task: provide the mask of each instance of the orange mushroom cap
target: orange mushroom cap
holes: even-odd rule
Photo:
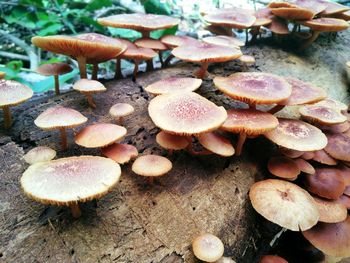
[[[107,157],[115,161],[120,164],[124,164],[137,157],[138,153],[137,148],[132,145],[127,144],[123,144],[115,143],[103,148],[102,149],[102,154]]]
[[[316,202],[317,207],[319,211],[320,215],[319,221],[321,222],[330,223],[335,223],[343,221],[347,218],[347,210],[345,206],[336,202],[337,201],[331,201],[319,198],[314,196],[315,197],[313,197]]]
[[[134,162],[132,166],[132,171],[137,174],[143,176],[156,177],[161,176],[169,172],[172,168],[172,163],[166,158],[161,156],[155,155],[144,155],[142,156],[137,158]]]
[[[157,51],[163,51],[168,49],[168,47],[159,40],[147,38],[141,38],[143,39],[139,39],[134,42],[135,45],[140,48],[148,48]]]
[[[59,63],[44,64],[38,67],[36,70],[39,74],[47,76],[58,75],[62,75],[70,72],[73,70],[70,65],[66,63],[58,62]]]
[[[318,18],[303,22],[298,22],[302,25],[310,28],[315,31],[326,32],[335,32],[344,30],[348,28],[349,24],[345,21],[341,19],[323,17],[322,18]]]
[[[87,93],[91,93],[89,94],[104,92],[107,90],[104,85],[100,82],[95,80],[85,79],[81,79],[74,83],[73,88],[75,90],[84,94]]]
[[[173,48],[184,45],[190,45],[194,43],[198,43],[199,42],[197,39],[187,36],[169,35],[165,35],[159,40],[163,43],[170,48],[174,49]]]
[[[204,16],[204,19],[209,23],[214,25],[218,25],[226,27],[239,29],[243,29],[251,27],[254,23],[256,19],[254,15],[244,12],[230,11],[232,12],[226,12],[209,14]]]
[[[209,151],[219,155],[222,156],[226,157],[234,155],[235,151],[235,150],[230,141],[224,137],[218,134],[213,132],[208,132],[210,133],[204,133],[199,135],[198,138],[200,144]]]
[[[231,47],[238,48],[244,46],[245,44],[244,42],[236,38],[228,36],[210,36],[202,39],[205,42],[210,44],[226,46]]]
[[[340,13],[350,10],[350,7],[334,2],[322,0],[315,0],[319,3],[326,6],[325,10],[323,11],[321,15],[328,15]]]
[[[187,92],[194,91],[200,87],[202,83],[202,79],[193,78],[185,77],[187,78],[179,77],[167,77],[169,78],[162,79],[147,86],[145,89],[148,92],[155,95],[172,93],[177,92]]]
[[[287,157],[281,156],[277,156],[279,157],[273,157],[269,159],[268,164],[267,166],[270,173],[278,177],[290,180],[295,180],[300,173],[301,171],[298,165],[297,164],[294,160]]]
[[[313,160],[320,163],[328,165],[336,165],[338,163],[337,160],[334,159],[322,149],[322,150],[315,151],[312,160]]]
[[[189,144],[189,142],[186,137],[168,133],[163,131],[160,131],[156,136],[156,141],[162,148],[170,150],[181,150],[186,148]]]
[[[347,117],[342,114],[338,111],[331,108],[325,106],[315,105],[308,105],[299,108],[299,112],[303,118],[311,122],[312,122],[324,125],[328,125],[344,123],[346,120],[347,122]]]
[[[307,20],[312,19],[315,15],[313,11],[307,8],[303,8],[303,7],[285,2],[273,2],[269,4],[272,13],[277,16],[287,20]]]
[[[296,158],[298,159],[294,159],[295,162],[300,170],[305,173],[310,174],[315,174],[315,169],[310,163],[305,160],[301,158]]]
[[[332,157],[338,160],[349,162],[350,162],[350,136],[347,136],[343,134],[327,134],[328,142],[327,146],[325,147],[325,151]]]
[[[267,28],[272,32],[279,35],[287,35],[291,32],[289,32],[288,24],[285,20],[275,16],[274,15],[271,19],[271,23],[266,26],[266,28]]]

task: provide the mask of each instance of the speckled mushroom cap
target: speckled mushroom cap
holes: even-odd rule
[[[319,218],[319,213],[314,200],[310,194],[300,187],[292,183],[281,180],[269,179],[255,183],[251,188],[249,194],[250,199],[255,210],[264,217],[270,221],[283,227],[293,231],[305,230],[309,229],[316,224]]]
[[[102,148],[102,154],[107,157],[115,161],[120,164],[124,164],[137,157],[138,156],[138,152],[137,148],[132,145],[127,144],[123,144],[115,143],[106,147]]]
[[[308,20],[312,19],[315,15],[313,11],[307,8],[304,8],[300,6],[286,2],[272,2],[268,5],[271,10],[272,13],[277,16],[287,20]]]
[[[0,108],[8,106],[14,106],[19,104],[29,99],[33,96],[33,90],[26,86],[16,81],[10,80],[0,80]]]
[[[51,107],[47,109],[38,116],[34,121],[35,125],[40,128],[44,130],[53,130],[61,128],[73,128],[85,123],[88,119],[79,112],[73,109],[65,107],[59,106],[54,106],[56,107]]]
[[[348,108],[349,107],[345,104],[339,101],[328,98],[327,98],[315,104],[316,105],[329,107],[335,109],[339,111],[346,111]]]
[[[198,43],[198,40],[194,38],[187,36],[169,35],[165,35],[159,40],[163,43],[170,48],[173,48],[187,44],[190,45],[193,43]]]
[[[280,146],[290,149],[300,151],[313,151],[323,149],[327,144],[327,137],[323,134],[321,130],[309,124],[302,121],[296,120],[291,119],[279,118],[279,124],[276,129],[275,129],[264,134],[270,140]]]
[[[300,80],[295,78],[287,77],[286,80],[292,87],[292,92],[290,96],[290,97],[285,100],[278,103],[280,105],[297,105],[312,104],[320,101],[326,98],[327,94],[324,90],[315,86],[310,83],[304,82]]]
[[[179,150],[184,149],[189,145],[189,141],[186,137],[168,133],[163,131],[160,131],[156,136],[156,141],[162,148],[170,150]]]
[[[287,157],[281,156],[277,156],[269,159],[268,164],[267,166],[270,173],[278,177],[290,180],[293,180],[297,178],[301,171],[299,167],[295,161],[294,160]]]
[[[338,160],[349,162],[350,162],[350,136],[349,136],[342,134],[327,134],[328,142],[327,146],[325,147],[325,151],[332,157]]]
[[[56,151],[50,148],[50,147],[43,146],[39,146],[34,148],[29,151],[23,156],[25,161],[29,164],[33,164],[38,162],[42,162],[49,161],[55,158],[56,156]]]
[[[41,48],[44,50],[52,52],[56,54],[61,54],[69,56],[74,58],[81,57],[85,57],[88,63],[96,63],[106,61],[110,59],[114,58],[120,54],[126,49],[126,45],[122,43],[117,39],[94,33],[79,34],[81,35],[71,36],[59,35],[40,37],[42,36],[37,36],[32,38],[32,43],[36,46]]]
[[[205,148],[211,152],[212,152],[221,156],[228,157],[234,155],[235,151],[234,147],[233,147],[231,142],[226,138],[218,134],[213,132],[208,132],[210,133],[204,133],[199,135],[198,138],[200,144]]]
[[[321,15],[330,15],[339,13],[344,12],[348,10],[350,10],[350,7],[334,2],[323,0],[316,0],[316,2],[320,4],[325,5],[326,8],[325,9],[322,13]]]
[[[95,156],[82,156],[78,157],[69,157],[46,162],[35,163],[26,170],[21,178],[21,185],[25,193],[31,198],[37,201],[45,204],[62,205],[66,205],[73,204],[77,202],[84,202],[101,197],[108,193],[117,183],[121,174],[120,166],[115,162],[107,158]]]
[[[193,92],[188,92],[184,93],[177,93],[160,95],[151,100],[148,109],[149,115],[156,126],[167,132],[180,135],[193,135],[212,131],[220,127],[227,118],[227,114],[225,109],[216,105],[205,98]]]
[[[98,93],[103,92],[107,90],[104,85],[100,82],[95,80],[85,79],[81,79],[74,83],[73,88],[73,89],[82,93]]]
[[[88,126],[84,128],[76,134],[75,139],[75,143],[86,148],[96,148],[105,147],[114,143],[122,139],[126,135],[127,131],[124,127],[118,125],[106,123],[99,123],[93,124]]]
[[[310,28],[315,31],[328,32],[335,32],[347,29],[350,25],[345,21],[341,19],[331,18],[321,17],[323,18],[318,18],[311,20],[303,22],[304,21],[298,22],[302,25]]]
[[[213,25],[217,25],[227,27],[239,29],[243,29],[251,27],[254,23],[256,19],[257,18],[253,15],[246,12],[242,12],[233,11],[229,12],[226,12],[209,14],[204,16],[204,19],[209,23]]]
[[[182,60],[192,62],[223,62],[236,59],[242,56],[242,52],[238,48],[217,45],[201,42],[197,44],[180,46],[176,48],[171,53],[176,57]]]
[[[347,218],[347,210],[345,206],[336,202],[337,201],[332,201],[319,198],[315,196],[313,196],[314,200],[316,201],[316,205],[320,214],[319,222],[331,223],[335,223],[343,221]]]
[[[163,15],[148,14],[138,13],[132,14],[121,14],[97,19],[97,22],[102,25],[107,26],[118,28],[124,28],[133,29],[139,31],[151,31],[159,29],[164,29],[172,27],[177,25],[181,21],[178,19]]]
[[[225,94],[232,98],[245,102],[249,104],[270,104],[277,103],[288,98],[291,94],[292,90],[291,86],[282,78],[273,74],[256,72],[245,72],[241,73],[235,73],[227,77],[214,77],[214,83],[217,88]]]
[[[134,42],[135,45],[140,48],[148,48],[153,50],[158,51],[168,50],[168,47],[163,43],[159,40],[147,38],[141,38],[143,39],[139,39]]]
[[[127,116],[134,112],[134,108],[132,105],[125,103],[116,103],[110,108],[109,113],[111,116],[116,118],[123,117]]]
[[[224,130],[235,133],[245,133],[249,135],[258,135],[274,129],[278,126],[278,119],[273,115],[269,113],[256,110],[252,109],[228,109],[227,112],[227,118],[221,127],[222,130]]]
[[[308,230],[302,233],[307,240],[314,246],[325,254],[338,257],[350,257],[350,217],[348,216],[344,221],[336,223],[331,224],[327,223],[319,223],[311,229]]]
[[[335,109],[324,106],[316,105],[308,105],[299,108],[299,112],[303,118],[304,119],[309,121],[312,122],[324,125],[328,125],[344,123],[346,120],[347,122],[347,117],[345,116]]]
[[[172,93],[177,92],[189,92],[194,91],[199,88],[202,83],[201,79],[186,77],[167,77],[169,78],[162,79],[147,86],[145,89],[148,92],[155,95]]]
[[[213,262],[218,260],[223,256],[224,250],[224,246],[222,242],[219,238],[214,235],[208,233],[197,236],[192,242],[192,249],[195,256],[199,259],[205,262]]]
[[[37,68],[36,71],[37,72],[42,75],[48,76],[57,75],[62,75],[70,72],[73,70],[69,64],[60,62],[56,62],[58,63],[44,64],[42,65]]]
[[[132,171],[137,174],[143,176],[156,177],[161,176],[169,172],[172,168],[172,163],[166,158],[161,156],[155,155],[144,155],[139,157],[134,161],[134,162],[132,166]]]
[[[212,44],[225,46],[232,47],[241,47],[245,45],[246,44],[242,41],[234,37],[226,36],[210,36],[202,39],[204,42]]]

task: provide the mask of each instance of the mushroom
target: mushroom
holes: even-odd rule
[[[332,157],[338,160],[344,161],[346,162],[350,162],[350,137],[340,133],[341,134],[327,134],[328,143],[324,150]]]
[[[327,107],[332,108],[341,112],[346,111],[347,111],[348,107],[347,105],[339,101],[328,98],[325,99],[320,101],[313,105],[322,106],[323,106]]]
[[[278,177],[293,181],[293,180],[298,179],[297,178],[301,171],[298,165],[294,160],[287,157],[279,156],[277,157],[273,157],[269,159],[268,164],[267,166],[270,173]]]
[[[279,41],[281,36],[285,36],[290,34],[289,33],[288,22],[285,20],[275,16],[274,16],[272,17],[271,18],[271,23],[266,26],[266,28],[270,30],[271,32],[277,36],[277,40]]]
[[[145,90],[150,93],[155,95],[166,94],[177,92],[189,92],[197,90],[201,85],[203,80],[194,78],[186,77],[167,77],[169,78],[162,79],[151,84],[146,87]]]
[[[326,132],[333,133],[343,133],[347,132],[350,128],[350,123],[347,121],[342,123],[337,124],[327,125],[317,125],[321,130]]]
[[[81,156],[79,157],[71,157],[59,159],[51,161],[35,163],[28,168],[23,174],[21,178],[21,185],[26,195],[35,200],[44,204],[63,206],[69,206],[73,217],[77,218],[81,216],[81,212],[78,203],[100,198],[109,192],[117,183],[121,174],[120,166],[115,162],[106,158],[94,156]]]
[[[223,256],[224,250],[224,246],[221,240],[216,236],[212,234],[207,233],[197,236],[192,242],[192,249],[195,256],[200,260],[206,262],[213,262],[218,260]]]
[[[316,105],[308,105],[299,108],[299,113],[301,114],[302,118],[312,123],[314,123],[324,125],[330,125],[343,123],[347,121],[347,117],[342,114],[338,111],[332,108],[324,106]]]
[[[107,157],[115,161],[120,164],[124,164],[129,162],[130,160],[135,158],[138,156],[138,152],[137,148],[132,145],[127,144],[123,144],[115,143],[103,148],[102,149],[102,154]]]
[[[39,146],[37,147],[36,147],[27,152],[23,157],[26,162],[26,163],[30,164],[34,164],[34,163],[50,161],[56,157],[56,151],[50,148],[50,147],[43,146]]]
[[[288,261],[287,261],[281,257],[280,257],[276,255],[265,255],[261,257],[259,263],[288,263]]]
[[[66,63],[59,62],[57,63],[45,64],[38,67],[36,70],[39,74],[46,76],[54,76],[55,90],[56,95],[58,95],[60,94],[59,85],[59,75],[62,75],[68,73],[72,71],[72,68]]]
[[[66,150],[68,146],[67,139],[66,128],[73,128],[79,126],[83,124],[87,121],[87,118],[77,111],[73,109],[60,106],[54,106],[56,107],[51,107],[47,109],[38,116],[34,121],[35,125],[43,130],[47,131],[54,130],[59,130],[61,135],[61,146],[62,150]]]
[[[315,174],[315,169],[310,163],[305,160],[301,158],[296,158],[298,159],[294,159],[294,160],[301,172],[303,172],[307,174],[311,174],[311,175]]]
[[[86,98],[90,107],[92,108],[96,108],[96,105],[93,100],[92,94],[104,92],[107,90],[103,84],[95,80],[84,79],[80,79],[73,85],[73,89],[83,94]]]
[[[116,122],[120,125],[124,124],[123,123],[123,118],[133,113],[134,111],[134,107],[129,104],[125,103],[116,103],[110,108],[109,113],[112,117],[116,119]]]
[[[5,78],[6,74],[6,72],[4,72],[0,71],[0,80]]]
[[[317,0],[315,1],[319,3],[318,4],[324,5],[325,7],[324,11],[321,14],[322,16],[327,15],[331,15],[341,13],[350,10],[350,7],[334,2],[323,0]]]
[[[216,263],[236,263],[234,260],[228,257],[222,257],[218,260],[214,262]]]
[[[289,148],[280,147],[279,150],[279,152],[283,155],[293,159],[300,157],[305,153],[303,151],[299,151],[288,149]]]
[[[29,99],[33,96],[33,91],[28,87],[16,81],[10,80],[0,80],[0,107],[3,111],[4,115],[4,125],[5,129],[7,129],[11,127],[12,123],[12,118],[11,114],[10,107],[15,106]]]
[[[323,150],[314,151],[312,159],[313,160],[320,163],[332,166],[333,165],[337,165],[337,160],[333,158],[322,149]]]
[[[248,66],[254,65],[255,63],[255,58],[253,56],[247,55],[243,55],[238,59],[243,65],[243,71],[247,71],[248,70]]]
[[[198,136],[199,143],[205,148],[211,152],[224,157],[228,157],[233,155],[235,154],[235,150],[231,143],[228,139],[217,133],[213,132],[209,132],[207,133],[203,133]]]
[[[245,43],[234,37],[218,35],[219,36],[211,36],[203,38],[202,40],[207,43],[217,45],[226,46],[234,48],[239,49],[245,45]]]
[[[249,195],[253,208],[260,214],[268,220],[280,226],[293,231],[306,230],[311,228],[318,222],[319,214],[315,201],[309,193],[300,187],[292,183],[286,181],[274,179],[267,179],[253,184],[250,190]]]
[[[268,6],[273,14],[284,19],[289,20],[295,21],[296,20],[308,20],[312,19],[315,15],[315,13],[311,10],[309,8],[305,8],[293,3],[293,4],[286,2],[270,2]]]
[[[157,52],[158,53],[160,62],[163,67],[164,62],[163,64],[162,52],[168,50],[168,47],[159,40],[147,38],[143,38],[135,41],[134,44],[139,48],[146,48],[151,49]],[[147,69],[148,70],[152,70],[153,68],[153,64],[152,60],[148,60]]]
[[[336,223],[344,221],[347,217],[347,210],[345,206],[336,202],[337,201],[332,201],[319,198],[315,196],[313,197],[316,202],[316,205],[320,214],[320,218],[319,219],[320,222],[331,223]]]
[[[252,35],[251,43],[252,42],[254,42],[256,40],[257,36],[261,34],[261,26],[265,26],[265,27],[272,23],[272,19],[274,16],[269,8],[264,8],[257,10],[254,15],[256,18],[256,19],[254,23],[251,28],[250,32]]]
[[[190,143],[188,138],[185,138],[187,137],[168,133],[164,131],[160,131],[156,136],[156,142],[163,148],[168,150],[170,156],[172,154],[174,150],[179,150],[186,149]]]

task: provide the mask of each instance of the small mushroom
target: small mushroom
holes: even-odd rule
[[[217,133],[213,132],[209,132],[207,133],[203,133],[198,136],[199,143],[205,148],[211,152],[218,155],[225,157],[233,156],[235,154],[235,150],[231,143],[228,139]]]
[[[279,156],[277,157],[273,157],[269,159],[268,164],[267,166],[270,173],[278,177],[293,181],[297,178],[301,171],[298,165],[294,160],[287,157]]]
[[[322,149],[323,150],[314,151],[312,159],[313,160],[320,163],[328,165],[337,165],[337,160],[333,158]]]
[[[348,107],[347,105],[339,101],[328,98],[323,100],[322,100],[316,103],[315,105],[319,106],[323,106],[335,109],[336,110],[343,112],[343,111],[347,111]]]
[[[222,242],[217,236],[207,233],[197,236],[192,242],[192,249],[195,256],[200,260],[206,262],[214,262],[218,260],[223,256],[224,250],[224,246]]]
[[[322,16],[327,15],[332,15],[348,11],[349,9],[350,11],[350,7],[343,5],[339,3],[329,1],[325,0],[317,0],[315,1],[319,2],[317,3],[325,6],[325,8],[321,14]]]
[[[163,148],[168,150],[170,156],[172,154],[174,150],[179,150],[186,149],[190,143],[188,138],[189,137],[172,134],[162,131],[156,135],[156,142]]]
[[[331,223],[336,223],[344,221],[347,217],[347,210],[345,206],[336,202],[337,201],[332,201],[319,198],[315,196],[313,197],[316,202],[316,205],[320,214],[320,218],[319,219],[320,222]]]
[[[243,71],[247,71],[248,70],[248,66],[254,65],[255,63],[255,58],[253,56],[247,55],[243,55],[238,59],[243,65]]]
[[[203,38],[202,40],[207,43],[217,45],[226,46],[234,48],[239,49],[245,45],[245,43],[236,38],[232,37],[219,35],[220,36],[211,36]]]
[[[84,79],[80,79],[73,85],[73,89],[85,95],[89,105],[92,108],[96,108],[96,104],[94,103],[92,95],[96,93],[99,93],[104,92],[107,90],[103,84],[95,80]]]
[[[120,164],[124,164],[127,163],[132,159],[136,158],[138,156],[138,152],[137,148],[132,145],[127,144],[123,144],[115,143],[106,147],[102,148],[102,154],[107,157],[115,161]]]
[[[335,159],[347,162],[350,162],[350,136],[347,136],[343,134],[327,134],[328,143],[324,150],[332,157]]]
[[[165,94],[177,92],[188,92],[197,90],[201,85],[203,80],[199,79],[186,77],[188,78],[178,77],[167,77],[169,78],[162,79],[147,86],[145,89],[148,92],[155,95]]]
[[[338,111],[332,108],[324,106],[316,105],[308,105],[299,108],[299,113],[301,114],[302,118],[312,123],[314,123],[324,125],[331,125],[343,123],[347,121],[347,117],[342,114]]]
[[[293,159],[300,157],[305,153],[303,151],[299,151],[288,149],[289,148],[280,147],[279,150],[279,152],[283,155]]]
[[[133,113],[134,111],[134,107],[129,104],[125,103],[118,103],[116,104],[115,104],[110,108],[109,113],[112,117],[116,119],[117,124],[122,125],[124,120],[123,118]]]
[[[301,172],[305,172],[304,173],[313,175],[316,172],[314,167],[308,162],[305,160],[301,158],[296,158],[298,159],[294,159],[294,160],[298,167],[301,171]]]
[[[163,61],[162,52],[168,50],[168,47],[159,40],[147,38],[143,38],[135,41],[134,44],[139,48],[146,48],[151,49],[158,53],[160,62],[163,67],[164,62]],[[147,70],[152,70],[153,68],[153,62],[152,60],[148,60],[147,63]]]
[[[55,158],[56,156],[56,151],[50,148],[50,147],[43,146],[39,146],[34,148],[29,151],[23,156],[25,161],[29,164],[33,164],[35,163],[49,161]]]

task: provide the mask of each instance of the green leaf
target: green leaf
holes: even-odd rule
[[[19,60],[13,60],[15,61],[11,61],[6,64],[6,68],[7,68],[11,69],[14,73],[18,73],[21,69],[23,66],[23,62]]]
[[[21,4],[25,4],[38,7],[44,7],[44,5],[43,0],[20,0],[19,3]]]
[[[108,27],[108,31],[110,32],[112,36],[128,39],[132,41],[134,41],[134,40],[142,37],[142,34],[134,30],[129,29],[117,28]]]
[[[18,7],[14,7],[16,8],[13,8],[10,15],[6,15],[3,17],[8,24],[10,24],[15,23],[19,25],[30,29],[34,29],[36,26],[36,21],[37,21],[36,17],[33,13],[29,13],[26,8]]]
[[[57,57],[53,57],[53,58],[48,59],[50,60],[42,61],[41,60],[40,65],[46,64],[50,64],[60,62],[64,62],[65,60],[61,58]]]
[[[86,9],[90,11],[94,11],[100,9],[104,7],[109,7],[113,5],[113,2],[110,0],[92,0],[86,7]]]
[[[166,29],[156,30],[151,32],[150,36],[152,37],[150,38],[158,39],[165,35],[175,35],[176,31],[177,33],[178,28],[177,24],[176,26]]]
[[[50,25],[41,30],[37,33],[40,36],[45,36],[55,34],[61,29],[63,28],[63,25],[59,24],[53,24],[51,25]]]
[[[169,3],[165,1],[159,0],[144,0],[146,1],[142,1],[142,3],[147,14],[148,13],[157,14],[170,15],[171,13],[171,7]]]
[[[105,31],[105,27],[104,27],[96,22],[97,21],[92,18],[87,16],[84,16],[80,17],[80,20],[85,24],[89,26],[93,26],[95,30],[96,30],[102,33]]]

